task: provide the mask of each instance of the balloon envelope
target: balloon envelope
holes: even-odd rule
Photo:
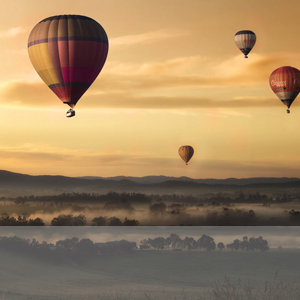
[[[255,33],[249,30],[241,30],[243,31],[238,31],[235,35],[235,43],[236,45],[245,56],[245,58],[249,57],[247,56],[254,46],[256,42],[256,37]]]
[[[179,155],[185,162],[187,164],[192,157],[194,153],[194,151],[193,147],[185,145],[186,146],[181,146],[178,151]]]
[[[60,15],[47,18],[38,23],[31,31],[28,41],[28,50],[30,59],[35,69],[41,78],[58,97],[62,102],[67,104],[73,108],[81,97],[94,81],[100,72],[106,60],[108,49],[108,39],[105,31],[99,23],[92,19],[84,16],[76,15]]]
[[[288,66],[283,66],[273,71],[270,76],[269,81],[270,86],[273,91],[282,102],[289,108],[300,91],[300,72],[298,69]]]

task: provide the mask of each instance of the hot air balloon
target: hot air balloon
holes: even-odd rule
[[[256,42],[256,37],[255,33],[249,30],[241,30],[243,31],[238,31],[235,35],[235,43],[236,45],[245,56],[245,58],[248,58],[248,56],[247,56],[254,46]]]
[[[300,72],[298,69],[288,66],[283,66],[273,71],[269,79],[270,86],[273,91],[277,96],[287,107],[287,113],[290,113],[290,107],[300,91]]]
[[[186,165],[187,165],[189,161],[192,157],[194,153],[194,151],[193,147],[186,145],[185,146],[181,146],[178,151],[180,157],[185,161]]]
[[[29,56],[34,68],[42,79],[64,104],[68,104],[71,108],[67,113],[67,118],[76,115],[73,109],[78,101],[94,81],[102,69],[107,57],[108,49],[108,39],[105,31],[101,25],[94,20],[88,17],[77,15],[60,15],[47,18],[38,23],[31,31],[28,41],[28,48]]]

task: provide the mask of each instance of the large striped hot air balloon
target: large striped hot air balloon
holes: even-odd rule
[[[277,96],[287,107],[287,113],[291,113],[289,109],[291,105],[297,96],[300,91],[300,72],[298,69],[288,66],[283,66],[273,71],[269,79],[270,86],[273,91]]]
[[[238,31],[235,35],[235,43],[236,45],[245,56],[245,58],[248,58],[248,56],[247,56],[254,46],[256,42],[256,37],[255,33],[249,30],[241,30],[243,31]]]
[[[189,161],[192,157],[194,153],[194,151],[193,147],[186,145],[182,146],[181,146],[178,151],[180,157],[185,161],[186,165],[187,165]]]
[[[105,31],[99,23],[88,17],[77,15],[59,15],[47,18],[38,23],[31,31],[28,41],[28,50],[30,59],[35,69],[41,78],[63,103],[68,104],[71,108],[67,113],[68,118],[76,114],[73,109],[78,101],[94,81],[102,69],[107,57],[108,49],[108,39]]]

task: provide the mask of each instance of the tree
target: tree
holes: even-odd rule
[[[135,242],[130,242],[126,240],[122,240],[118,242],[118,245],[119,251],[124,252],[130,252],[137,249],[137,246]]]
[[[182,248],[183,241],[181,239],[177,234],[172,234],[171,233],[170,238],[171,245],[173,249],[178,248]]]
[[[196,249],[197,247],[197,243],[193,237],[186,237],[183,241],[183,247],[188,249],[189,250]]]
[[[98,217],[97,217],[92,220],[92,225],[95,226],[105,226],[107,222],[107,218],[105,217],[100,217],[102,216]]]
[[[140,250],[150,249],[151,247],[150,242],[149,244],[149,239],[147,240],[148,239],[144,239],[139,243],[141,243],[140,248]]]
[[[45,224],[41,218],[37,218],[33,220],[31,218],[28,222],[28,226],[44,226]]]
[[[248,238],[249,237],[245,236],[244,235],[243,240],[240,244],[240,248],[243,250],[249,250],[249,243]]]
[[[156,237],[158,238],[153,238],[155,239],[151,240],[151,246],[156,249],[161,250],[163,250],[165,247],[165,239],[162,237]]]
[[[72,214],[68,215],[66,215],[62,214],[52,220],[51,223],[52,226],[82,226],[86,225],[86,219],[84,215],[73,216]]]
[[[218,248],[221,252],[225,247],[225,246],[223,242],[219,242],[217,245]]]
[[[233,248],[237,251],[240,247],[241,242],[237,239],[235,239],[233,243]]]
[[[203,234],[200,239],[197,240],[197,243],[199,248],[203,248],[207,251],[210,251],[215,250],[216,246],[216,245],[213,238],[207,235]]]
[[[125,220],[123,224],[125,226],[137,226],[139,225],[139,221],[132,219],[134,220],[130,220],[126,218],[125,219]]]
[[[266,240],[265,241],[261,235],[257,240],[257,247],[260,251],[264,252],[269,250],[268,242]]]
[[[300,225],[300,211],[295,211],[293,208],[290,212],[289,210],[289,220],[292,224],[293,225]]]
[[[162,203],[156,203],[152,205],[149,208],[152,213],[164,213],[166,212],[166,208],[167,208],[166,204]]]
[[[56,247],[65,251],[68,250],[73,250],[78,243],[79,241],[80,240],[76,237],[74,237],[70,239],[60,240],[56,242]]]
[[[80,254],[80,256],[84,255],[85,256],[95,256],[97,253],[97,249],[94,243],[89,239],[82,239],[75,245],[74,250]]]
[[[123,225],[120,219],[119,219],[115,217],[112,217],[108,219],[108,226],[121,226]]]

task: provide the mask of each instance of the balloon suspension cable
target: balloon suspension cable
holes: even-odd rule
[[[288,115],[290,112],[290,110],[288,108],[287,111]]]

